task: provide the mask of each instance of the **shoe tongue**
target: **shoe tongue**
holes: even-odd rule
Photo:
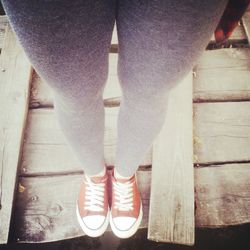
[[[133,176],[129,178],[119,178],[114,175],[113,176],[115,179],[116,180],[122,183],[131,182],[131,181],[133,178]]]
[[[102,176],[87,176],[85,177],[91,180],[91,182],[92,182],[96,184],[97,184],[104,181],[106,179],[106,175],[105,174]]]
[[[101,181],[102,177],[90,177],[91,181],[94,183],[99,183]]]
[[[95,177],[90,177],[91,181],[95,183],[96,184],[101,183],[99,182],[103,182],[103,181],[105,177],[106,176],[93,176]]]

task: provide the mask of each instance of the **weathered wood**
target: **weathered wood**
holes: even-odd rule
[[[8,20],[6,15],[0,15],[0,29],[5,29],[7,24],[8,24]]]
[[[83,175],[77,174],[78,175],[59,176],[55,176],[20,178],[19,183],[19,190],[16,209],[15,222],[16,237],[21,241],[32,242],[43,242],[61,240],[84,235],[77,221],[75,211],[76,199],[78,194],[80,182],[82,181]],[[147,227],[149,188],[150,190],[150,171],[140,171],[137,173],[138,181],[138,185],[142,194],[143,208],[143,219],[140,227],[143,228]],[[108,230],[111,230],[109,226]]]
[[[223,103],[196,103],[193,105],[194,111],[194,163],[199,164],[209,164],[226,162],[231,161],[236,162],[250,160],[250,118],[249,114],[250,106],[250,102],[225,102]],[[29,112],[28,121],[25,136],[23,159],[21,166],[21,172],[30,174],[40,172],[62,172],[81,171],[80,165],[69,148],[63,135],[55,118],[53,109],[34,109]],[[105,138],[104,143],[105,155],[105,159],[108,165],[113,165],[114,161],[116,144],[116,123],[119,110],[119,106],[115,108],[105,108],[106,117],[105,122]],[[145,157],[141,165],[143,166],[152,164],[152,149]]]
[[[25,124],[28,107],[30,81],[31,71],[31,67],[23,51],[16,40],[9,26],[7,26],[6,31],[3,50],[0,59],[0,110],[0,160],[1,164],[0,169],[0,173],[1,177],[0,182],[0,202],[1,206],[0,211],[0,243],[6,243],[8,239],[8,235],[12,209],[16,180],[16,176],[20,153],[22,145],[23,132]]]
[[[21,242],[44,242],[62,240],[80,236],[83,235],[75,216],[75,200],[82,177],[81,173],[74,175],[37,177],[23,177],[19,179],[19,191],[17,195],[17,202],[14,220],[15,237]],[[236,225],[250,222],[250,181],[250,163],[246,164],[228,164],[194,169],[195,175],[196,211],[195,223],[197,227],[221,227],[229,225]],[[144,211],[144,215],[141,227],[147,227],[148,209],[150,193],[151,171],[138,171],[139,186],[142,196]],[[161,196],[161,200],[165,199]]]
[[[205,51],[201,57],[197,62],[195,69],[193,101],[198,102],[226,101],[239,100],[250,100],[250,73],[249,69],[250,65],[250,48],[237,49],[233,48],[231,49],[222,49]],[[103,97],[105,106],[118,106],[120,102],[121,90],[116,71],[117,60],[118,56],[111,53],[110,56],[109,77],[105,88]],[[53,107],[52,95],[49,86],[40,79],[40,77],[35,74],[33,80],[30,104],[30,108],[43,107]]]
[[[245,62],[247,61],[245,60],[249,60],[249,48],[231,48],[226,49],[222,49],[211,51],[205,51],[203,56],[202,56],[197,60],[196,65],[196,69],[197,71],[201,70],[205,70],[217,68],[223,70],[230,67],[239,69],[244,70],[248,70],[249,68],[249,64]]]
[[[250,102],[225,102],[223,103],[207,103],[194,105],[194,133],[195,145],[194,143],[195,158],[195,162],[200,163],[207,164],[227,162],[235,162],[250,161],[250,117],[249,113],[250,107]]]
[[[15,225],[16,235],[21,241],[32,242],[45,242],[66,239],[83,235],[75,218],[75,199],[80,181],[82,177],[80,165],[69,148],[54,117],[52,109],[39,109],[30,111],[29,121],[26,131],[26,138],[22,160],[19,187],[15,217]],[[250,164],[228,164],[195,169],[196,211],[196,226],[216,227],[250,222],[249,186]],[[250,106],[236,106],[232,108],[224,103],[225,109],[219,103],[215,103],[221,112],[211,114],[216,107],[212,108],[207,104],[194,104],[195,110],[194,122],[198,124],[204,119],[203,127],[205,122],[207,131],[195,128],[195,156],[198,155],[195,163],[209,163],[208,159],[212,156],[218,147],[229,142],[236,150],[234,155],[236,161],[250,154],[242,146],[249,146],[248,137],[238,140],[245,130],[249,135],[248,126],[247,111]],[[249,60],[249,49],[239,50],[229,49],[230,53],[219,51],[221,58],[206,53],[212,51],[207,51],[203,53],[208,57],[208,61],[204,60],[197,68],[197,78],[206,78],[205,86],[198,89],[200,93],[195,97],[198,102],[202,99],[206,101],[221,100],[249,100],[249,86],[248,82]],[[116,121],[119,107],[115,108],[106,108],[105,152],[107,165],[113,165],[116,137],[115,139]],[[110,54],[112,71],[110,71],[109,80],[104,93],[104,102],[106,106],[118,106],[121,92],[117,79],[116,68],[117,54]],[[47,93],[49,89],[39,78],[33,79],[39,83],[33,86],[33,97],[29,107],[47,106],[52,107],[53,103],[51,96]],[[144,218],[141,227],[147,227],[147,222],[151,173],[149,169],[145,171],[139,171],[139,185],[143,196],[144,210]],[[225,136],[218,136],[217,132],[221,129],[220,119],[222,114],[228,122],[226,127],[229,137],[235,137],[234,129],[238,130],[235,140],[228,141]],[[218,162],[224,161],[231,152],[228,147],[219,148],[223,159],[217,158]],[[215,146],[207,139],[209,132],[217,138]],[[152,163],[152,151],[146,158],[143,164],[148,165]],[[218,82],[215,78],[210,77],[211,73],[217,74],[217,78],[222,80]],[[205,97],[204,88],[211,96]],[[223,85],[221,92],[217,85]],[[201,151],[203,162],[199,161]],[[209,84],[214,78],[215,84]],[[239,73],[245,74],[239,78]],[[33,174],[34,177],[25,177]],[[245,152],[239,152],[243,148]],[[222,208],[228,208],[220,212]],[[205,145],[208,141],[209,146]]]
[[[224,49],[205,51],[198,61],[194,69],[194,102],[229,101],[250,100],[250,60],[249,62],[250,54],[250,49],[248,48],[237,49]]]
[[[27,125],[25,132],[25,139],[22,163],[21,164],[21,171],[25,173],[52,172],[68,172],[81,170],[80,164],[72,151],[69,147],[56,119],[55,118],[53,109],[33,109],[35,110],[30,110]],[[108,165],[113,165],[115,156],[116,144],[117,118],[119,110],[119,106],[115,108],[105,108],[105,127],[104,138],[105,160]],[[152,152],[150,152],[141,163],[141,165],[151,165]]]
[[[245,13],[243,17],[242,16],[242,20],[245,31],[249,44],[250,42],[250,10],[248,9]]]
[[[118,43],[117,28],[116,23],[115,23],[112,35],[111,44],[117,45]]]
[[[5,31],[5,29],[7,25],[8,21],[6,16],[0,16],[0,52],[3,46]]]
[[[196,225],[200,227],[218,227],[225,226],[248,223],[250,222],[250,163],[244,164],[228,164],[216,166],[211,166],[198,169],[195,169],[195,182],[196,204]]]
[[[167,111],[164,124],[153,145],[152,175],[149,218],[148,233],[148,239],[156,241],[167,242],[190,245],[194,245],[194,191],[193,168],[193,140],[192,89],[192,73],[190,72],[186,78],[174,88],[170,91],[167,106]]]

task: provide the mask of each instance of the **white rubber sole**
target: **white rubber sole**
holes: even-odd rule
[[[113,232],[117,237],[122,238],[128,238],[135,234],[139,227],[142,220],[143,215],[142,204],[143,203],[141,203],[139,216],[137,220],[132,227],[128,230],[120,230],[115,226],[113,221],[112,218],[111,211],[110,214],[110,225]]]
[[[102,226],[103,227],[98,228],[97,230],[93,230],[87,227],[86,226],[82,220],[82,219],[79,213],[78,207],[76,204],[76,213],[78,222],[80,225],[82,229],[85,234],[91,237],[98,237],[102,235],[106,230],[109,224],[110,211],[108,210],[107,216]]]

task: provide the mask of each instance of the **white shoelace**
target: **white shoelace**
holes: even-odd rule
[[[115,208],[121,211],[126,211],[133,210],[133,183],[129,181],[128,182],[122,183],[115,182],[114,184],[115,198],[115,204],[114,208]]]
[[[91,181],[89,177],[86,177],[86,182],[85,180],[86,186],[86,195],[85,199],[86,199],[85,205],[85,209],[87,210],[94,211],[103,211],[104,209],[104,183],[99,183],[97,184]]]

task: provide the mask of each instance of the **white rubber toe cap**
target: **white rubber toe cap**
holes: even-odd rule
[[[82,218],[82,220],[87,227],[92,230],[96,230],[98,229],[104,224],[105,220],[105,216],[99,215],[95,215],[91,216],[86,216]]]
[[[133,226],[136,221],[136,218],[130,217],[115,217],[117,218],[113,218],[113,222],[116,228],[122,231],[124,231],[128,230]]]

